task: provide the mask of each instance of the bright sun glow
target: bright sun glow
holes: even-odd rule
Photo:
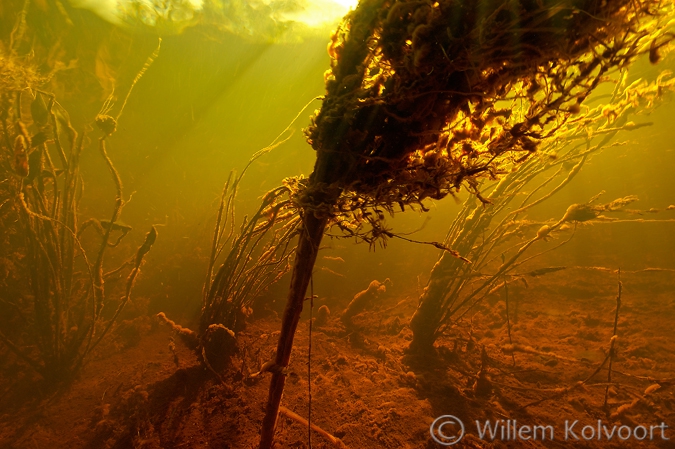
[[[146,26],[160,28],[174,25],[177,30],[182,29],[182,25],[190,22],[196,12],[202,9],[204,0],[187,0],[179,10],[168,7],[172,2],[165,2],[154,0],[69,0],[73,6],[91,10],[101,17],[110,22],[119,25],[126,25],[123,16],[126,11],[139,9],[129,7],[134,3],[140,7],[140,15],[138,19]],[[337,23],[350,9],[354,9],[358,5],[358,0],[301,0],[297,2],[290,2],[292,9],[290,9],[288,0],[243,0],[250,5],[252,11],[258,10],[262,7],[271,11],[271,18],[276,22],[299,22],[314,28],[330,27]],[[231,20],[239,20],[235,17],[230,17]],[[171,30],[163,28],[164,32]],[[175,4],[180,5],[181,1]]]
[[[359,0],[306,0],[303,10],[295,12],[282,14],[285,19],[304,23],[311,27],[320,27],[328,25],[332,25],[340,19],[351,9],[355,8]],[[276,0],[270,0],[273,2]]]

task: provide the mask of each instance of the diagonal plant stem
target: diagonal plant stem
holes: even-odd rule
[[[305,296],[311,277],[312,271],[325,228],[328,222],[328,218],[317,218],[314,214],[310,213],[303,218],[303,226],[298,244],[286,306],[282,318],[282,326],[273,367],[265,416],[263,420],[260,444],[260,449],[270,448],[273,442],[279,408],[285,384],[286,376],[285,369],[290,361],[294,337],[303,307]]]
[[[618,292],[616,300],[616,307],[614,323],[613,334],[611,340],[608,358],[609,358],[608,373],[607,381],[608,385],[606,388],[603,406],[606,410],[608,405],[609,385],[612,381],[612,370],[613,362],[616,357],[615,349],[615,345],[617,338],[617,333],[619,314],[621,303],[622,286],[621,277],[621,271],[619,268],[618,273]]]

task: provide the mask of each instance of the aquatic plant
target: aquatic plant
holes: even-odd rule
[[[510,283],[545,274],[566,267],[548,267],[517,273],[524,264],[569,242],[580,222],[589,225],[600,220],[608,221],[609,217],[600,215],[620,211],[638,198],[632,196],[615,200],[607,204],[595,204],[597,197],[586,203],[571,205],[561,219],[547,222],[527,220],[521,217],[532,207],[544,203],[567,186],[580,171],[589,158],[603,150],[621,143],[613,141],[619,133],[635,129],[648,124],[638,125],[629,120],[633,115],[645,113],[660,103],[663,95],[675,87],[675,81],[667,71],[651,84],[640,79],[628,86],[618,84],[609,101],[587,109],[562,127],[555,140],[549,142],[533,157],[505,176],[495,185],[485,188],[488,204],[478,203],[475,197],[469,197],[450,227],[445,243],[470,260],[472,264],[463,263],[443,253],[432,270],[428,283],[420,297],[418,307],[410,322],[413,333],[410,349],[417,353],[429,350],[439,336],[443,335],[475,306],[489,294],[508,287]],[[535,254],[527,255],[530,248],[537,245],[545,247]]]
[[[311,177],[287,181],[303,219],[276,356],[267,366],[273,377],[262,427],[260,449],[271,448],[295,333],[319,247],[326,227],[333,223],[346,234],[372,242],[385,242],[393,233],[384,226],[385,213],[408,207],[425,209],[423,200],[443,198],[463,186],[481,200],[479,178],[496,179],[534,156],[541,142],[556,136],[568,120],[580,111],[586,97],[616,69],[626,68],[640,54],[647,53],[657,61],[660,49],[672,39],[665,26],[672,15],[673,4],[647,0],[586,1],[577,3],[478,1],[461,2],[446,0],[431,2],[380,0],[363,0],[344,20],[332,37],[328,48],[332,65],[325,75],[327,92],[305,135],[318,154]],[[516,98],[522,106],[516,111],[510,110],[508,101]]]
[[[87,143],[87,129],[78,134],[71,123],[68,113],[53,94],[40,89],[45,80],[32,65],[28,56],[20,57],[10,44],[10,51],[0,59],[0,209],[0,219],[10,238],[3,242],[3,261],[16,268],[9,281],[14,285],[11,296],[1,298],[15,319],[5,321],[0,329],[0,342],[47,380],[53,382],[72,379],[84,363],[86,358],[111,329],[130,298],[132,289],[144,258],[156,239],[156,230],[152,228],[135,254],[117,269],[106,272],[104,268],[105,254],[129,232],[129,228],[117,224],[124,202],[121,179],[106,151],[106,139],[114,132],[116,122],[121,112],[114,118],[102,112],[94,120],[104,134],[98,140],[99,151],[109,170],[116,188],[116,196],[112,213],[108,220],[92,218],[83,220],[78,207],[85,187],[80,171],[80,157]],[[104,289],[105,279],[128,272],[120,300],[110,298],[111,292]],[[98,238],[86,249],[81,235],[89,228],[99,230]],[[25,28],[22,21],[16,30]],[[137,78],[151,62],[151,58]]]
[[[187,345],[196,352],[202,363],[215,371],[228,364],[230,356],[237,351],[236,333],[244,328],[246,318],[251,315],[254,301],[290,269],[289,260],[293,253],[292,239],[297,236],[300,219],[286,187],[279,187],[266,193],[254,214],[243,218],[240,225],[236,226],[235,203],[239,185],[251,163],[259,157],[285,141],[283,140],[255,153],[240,175],[230,174],[222,193],[216,219],[206,277],[203,288],[202,305],[198,329],[194,331],[178,325],[161,312],[158,317],[173,328]]]

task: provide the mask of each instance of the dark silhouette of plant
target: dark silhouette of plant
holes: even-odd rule
[[[534,156],[541,142],[555,137],[569,119],[580,111],[586,97],[616,69],[626,67],[641,53],[655,53],[672,38],[664,29],[671,12],[656,1],[596,0],[574,2],[434,1],[364,0],[346,16],[329,43],[331,67],[325,75],[327,95],[305,134],[318,155],[310,178],[296,180],[291,194],[303,218],[276,355],[266,366],[272,377],[259,448],[271,448],[295,333],[321,240],[328,225],[336,225],[347,235],[383,242],[394,234],[384,226],[385,213],[408,207],[424,208],[423,200],[443,198],[463,186],[482,200],[479,179],[496,179]],[[517,111],[509,105],[514,98],[520,103]],[[459,256],[455,249],[446,248],[452,255]]]
[[[134,256],[117,269],[106,272],[103,261],[109,248],[117,245],[131,229],[117,223],[124,203],[121,179],[106,151],[106,140],[114,131],[123,107],[115,118],[107,115],[107,107],[94,121],[103,133],[98,140],[99,151],[109,169],[116,188],[116,196],[111,216],[106,220],[91,218],[84,220],[78,209],[84,186],[80,170],[80,156],[87,142],[85,130],[78,134],[70,122],[68,113],[52,94],[39,89],[45,80],[39,76],[27,56],[20,56],[15,49],[18,45],[8,45],[9,51],[0,58],[0,221],[11,238],[4,240],[3,262],[16,268],[11,278],[0,282],[14,285],[10,295],[0,297],[4,307],[12,311],[12,319],[6,320],[0,328],[0,342],[47,380],[57,382],[72,379],[82,366],[86,358],[111,329],[129,299],[143,260],[156,238],[156,230],[152,228]],[[121,299],[114,301],[104,287],[105,279],[128,272]],[[97,229],[99,239],[86,249],[80,238],[87,229]],[[21,16],[12,39],[20,39],[24,36],[25,24]],[[156,56],[156,51],[138,75],[136,81]]]

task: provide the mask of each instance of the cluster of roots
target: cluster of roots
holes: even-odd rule
[[[305,134],[318,155],[312,179],[300,181],[296,202],[302,209],[330,215],[347,233],[363,234],[363,224],[370,224],[370,240],[382,235],[382,212],[421,206],[424,199],[440,199],[464,186],[477,195],[479,178],[495,178],[527,159],[546,139],[550,139],[571,122],[584,107],[584,100],[601,83],[609,80],[613,71],[627,67],[638,54],[649,53],[655,63],[659,52],[671,39],[666,22],[672,14],[672,2],[609,0],[508,2],[501,0],[460,1],[456,0],[364,0],[343,22],[333,35],[328,50],[333,62],[325,75],[327,92],[321,110],[316,112]]]

